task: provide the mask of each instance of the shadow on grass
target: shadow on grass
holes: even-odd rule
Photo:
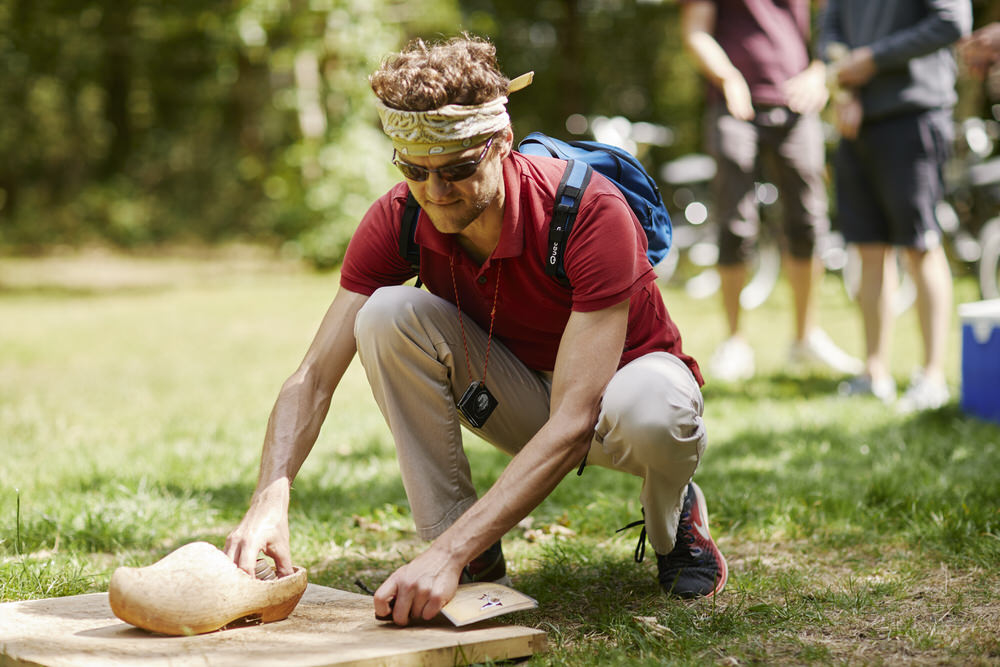
[[[78,550],[93,553],[116,553],[128,550],[160,550],[162,537],[193,523],[204,525],[205,521],[191,521],[192,517],[200,513],[213,517],[212,523],[235,527],[248,508],[254,487],[252,482],[235,482],[203,487],[171,481],[146,485],[142,479],[119,478],[103,475],[91,475],[79,481],[79,489],[67,488],[65,496],[71,500],[61,512],[33,510],[30,506],[23,507],[16,521],[0,528],[0,554],[13,551],[16,544],[24,554],[46,549]],[[290,519],[307,517],[310,522],[327,522],[334,525],[348,526],[355,515],[366,516],[385,506],[408,506],[399,476],[355,485],[326,486],[307,478],[295,483],[290,509]],[[181,544],[200,539],[221,544],[218,532],[209,530],[202,535],[185,532]]]
[[[1000,554],[997,525],[1000,502],[1000,427],[963,415],[955,405],[909,417],[892,417],[878,402],[844,398],[845,403],[832,402],[829,410],[842,412],[846,419],[826,418],[811,425],[803,420],[767,415],[745,421],[724,439],[714,439],[698,476],[713,512],[713,524],[726,533],[745,526],[762,532],[818,540],[832,547],[902,539],[944,559],[971,562],[993,569]]]

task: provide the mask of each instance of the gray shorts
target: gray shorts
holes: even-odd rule
[[[819,115],[798,115],[783,107],[760,107],[753,122],[741,121],[730,115],[722,104],[712,104],[706,112],[706,146],[717,162],[717,172],[713,187],[715,218],[719,225],[719,265],[732,265],[744,263],[753,254],[760,228],[759,206],[755,194],[755,182],[765,179],[777,186],[782,213],[785,248],[794,258],[807,259],[813,255],[817,238],[829,231],[828,204],[825,176],[825,144]]]
[[[891,117],[864,124],[856,141],[842,140],[836,155],[835,166],[839,228],[849,243],[878,243],[927,250],[940,245],[940,230],[934,209],[943,196],[943,165],[950,155],[954,133],[951,110],[930,110]]]

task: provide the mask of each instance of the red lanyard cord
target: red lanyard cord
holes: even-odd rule
[[[481,379],[485,382],[487,371],[497,304],[502,264],[502,260],[498,260],[495,291],[492,307],[490,314],[490,325],[489,329],[483,374]],[[467,342],[457,286],[457,282],[454,269],[454,254],[450,258],[450,266],[456,305],[462,334],[465,355],[469,377],[473,379]]]

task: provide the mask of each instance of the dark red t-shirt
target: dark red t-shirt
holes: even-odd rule
[[[808,42],[810,31],[810,15],[809,0],[707,0],[716,6],[716,23],[713,36],[748,83],[753,101],[758,104],[787,106],[787,99],[781,88],[785,81],[806,69],[810,61]],[[681,0],[688,3],[706,0]],[[719,96],[719,92],[712,87],[713,95]]]
[[[564,262],[571,289],[544,272],[549,224],[555,192],[566,165],[562,160],[513,154],[503,162],[503,179],[506,190],[503,226],[497,248],[481,267],[464,252],[451,235],[439,233],[421,211],[415,235],[421,251],[420,276],[428,291],[455,304],[455,293],[449,259],[454,256],[455,277],[462,313],[488,331],[495,293],[497,304],[493,333],[529,368],[551,372],[560,341],[571,311],[596,311],[630,299],[628,329],[619,367],[651,351],[667,351],[683,359],[702,383],[697,363],[682,352],[680,333],[667,312],[646,254],[646,235],[617,188],[596,172],[582,198],[579,213],[566,246]],[[341,287],[368,296],[381,286],[400,284],[413,276],[413,270],[399,253],[399,229],[407,193],[406,182],[397,185],[371,206],[349,244],[341,274]]]

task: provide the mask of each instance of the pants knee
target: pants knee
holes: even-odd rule
[[[359,345],[364,341],[374,340],[384,336],[389,332],[397,331],[402,317],[412,307],[415,300],[419,299],[421,290],[405,285],[380,288],[373,293],[359,311],[355,321],[354,333]]]
[[[688,369],[674,367],[668,376],[652,381],[650,375],[644,375],[644,381],[630,375],[627,368],[613,378],[604,397],[602,425],[607,427],[603,442],[612,461],[624,456],[657,467],[656,461],[676,461],[700,458],[707,439],[702,416],[701,396],[693,377],[686,377]]]
[[[679,444],[698,443],[703,437],[704,429],[701,417],[692,405],[665,402],[657,397],[638,397],[631,405],[621,406],[617,413],[617,421],[618,437],[625,441],[636,454],[653,453],[658,457],[665,456],[670,457],[668,450]],[[691,452],[685,452],[680,456],[686,456]]]

